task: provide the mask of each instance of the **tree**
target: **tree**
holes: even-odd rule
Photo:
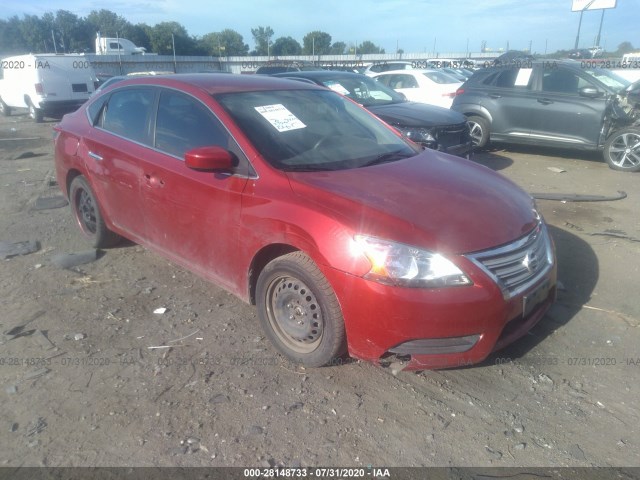
[[[90,51],[92,46],[92,40],[86,22],[73,13],[65,10],[58,10],[55,15],[54,24],[54,33],[56,41],[58,45],[58,52],[62,47],[62,52],[77,52]]]
[[[260,26],[256,28],[252,28],[251,31],[256,46],[254,50],[252,51],[252,55],[269,55],[269,43],[271,38],[274,34],[274,30],[269,26],[265,27]]]
[[[90,25],[94,35],[98,32],[104,37],[115,37],[117,36],[131,40],[125,31],[131,28],[130,22],[123,17],[118,15],[115,13],[105,9],[102,9],[98,11],[92,10],[86,18],[86,22]]]
[[[18,16],[13,16],[6,20],[0,20],[0,52],[4,54],[14,54],[27,53],[28,51],[22,37],[22,32],[20,26],[21,21]]]
[[[302,47],[296,40],[289,36],[287,37],[280,37],[276,39],[271,48],[271,53],[274,55],[300,55],[302,51]]]
[[[618,48],[616,52],[619,55],[623,55],[626,53],[632,52],[634,49],[633,45],[628,41],[625,41],[620,44],[619,44]]]
[[[303,53],[308,55],[309,54],[321,55],[330,53],[332,39],[330,34],[320,31],[312,31],[303,37]]]
[[[35,15],[24,15],[23,19],[19,22],[18,27],[20,31],[21,40],[28,51],[34,53],[41,53],[48,52],[48,46],[50,46],[52,42],[51,31],[42,19]]]
[[[338,55],[344,54],[347,48],[347,46],[345,42],[338,41],[340,42],[334,42],[332,45],[329,53],[331,54]]]
[[[195,40],[189,36],[184,26],[176,22],[161,22],[148,29],[147,33],[149,37],[151,47],[153,52],[163,55],[171,55],[174,53],[173,48],[173,44],[175,41],[175,55],[192,55],[198,51]]]
[[[244,43],[242,35],[231,29],[226,29],[221,32],[212,32],[205,35],[200,39],[200,43],[207,55],[220,56],[243,56],[248,54],[249,50],[248,45]]]
[[[385,53],[384,49],[380,48],[370,41],[367,40],[363,42],[358,46],[357,51],[358,54],[376,54]]]

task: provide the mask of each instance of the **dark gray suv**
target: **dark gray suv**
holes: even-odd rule
[[[568,60],[564,61],[525,61],[479,70],[459,89],[451,108],[466,115],[468,119],[474,144],[481,149],[490,141],[583,149],[602,149],[605,159],[611,168],[626,171],[640,171],[640,108],[626,93],[629,82],[606,69],[598,68],[582,68],[581,62]]]

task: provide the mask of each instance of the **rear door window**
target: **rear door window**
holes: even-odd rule
[[[155,94],[154,89],[148,88],[132,88],[115,91],[110,97],[101,117],[100,126],[104,129],[115,134],[137,142],[149,145],[150,123]]]

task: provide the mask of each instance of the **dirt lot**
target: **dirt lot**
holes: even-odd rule
[[[477,160],[509,177],[531,192],[612,195],[625,190],[626,200],[580,203],[542,200],[538,203],[550,226],[558,251],[559,276],[564,288],[551,312],[526,338],[476,367],[394,375],[391,369],[357,361],[310,371],[291,365],[274,352],[260,330],[254,308],[137,245],[127,244],[102,252],[96,261],[68,269],[56,265],[57,255],[87,251],[67,208],[44,209],[60,194],[53,183],[52,122],[36,125],[23,115],[0,118],[0,242],[38,241],[39,251],[0,260],[0,466],[344,466],[640,466],[640,425],[638,395],[640,391],[640,303],[638,299],[640,243],[640,175],[611,171],[595,154],[519,148],[499,149],[478,155]],[[567,170],[559,174],[548,167]]]

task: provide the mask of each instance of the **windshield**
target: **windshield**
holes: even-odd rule
[[[220,94],[215,97],[227,111],[260,153],[272,166],[287,171],[343,170],[391,161],[416,155],[421,149],[412,146],[387,128],[383,123],[350,101],[330,91],[320,90],[284,90],[276,91],[241,92]]]
[[[364,76],[355,76],[353,77],[339,77],[335,79],[325,79],[321,81],[323,85],[345,96],[366,107],[380,105],[385,105],[399,103],[406,101],[403,96],[374,79]]]
[[[605,85],[611,88],[616,91],[622,90],[627,87],[631,82],[608,70],[604,69],[585,70],[585,73],[596,79]]]

